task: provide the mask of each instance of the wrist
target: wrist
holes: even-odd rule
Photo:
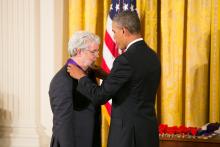
[[[87,75],[84,73],[83,73],[79,76],[79,80]]]

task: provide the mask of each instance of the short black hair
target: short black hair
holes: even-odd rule
[[[119,13],[113,17],[113,21],[122,26],[123,27],[124,27],[132,34],[137,34],[141,32],[141,29],[140,20],[136,11],[123,11]]]

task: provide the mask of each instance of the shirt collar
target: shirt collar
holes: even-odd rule
[[[133,44],[139,41],[143,40],[143,38],[139,38],[137,39],[136,39],[129,43],[126,48],[125,51]]]
[[[70,58],[68,59],[66,64],[68,65],[69,64],[73,64],[80,68],[82,70],[83,70],[81,66],[78,65],[78,64],[74,59]]]

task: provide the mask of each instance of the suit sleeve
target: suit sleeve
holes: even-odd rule
[[[72,91],[71,83],[65,79],[61,78],[55,80],[50,88],[49,94],[50,96],[50,102],[51,106],[54,116],[55,119],[60,121],[56,121],[57,124],[55,125],[62,125],[62,123],[68,120],[72,117],[73,109],[73,100]]]
[[[110,74],[109,75],[105,80],[103,80],[102,84],[99,86],[93,82],[86,76],[80,79],[78,83],[77,90],[84,95],[89,99],[95,104],[97,105],[104,104],[115,95],[124,84],[129,81],[129,77],[130,78],[132,74],[132,70],[127,60],[124,56],[119,56],[121,57],[116,58],[114,62],[113,67]]]

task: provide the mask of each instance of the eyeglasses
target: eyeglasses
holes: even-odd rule
[[[85,50],[96,56],[99,55],[99,51],[97,50],[92,51],[90,50]]]

